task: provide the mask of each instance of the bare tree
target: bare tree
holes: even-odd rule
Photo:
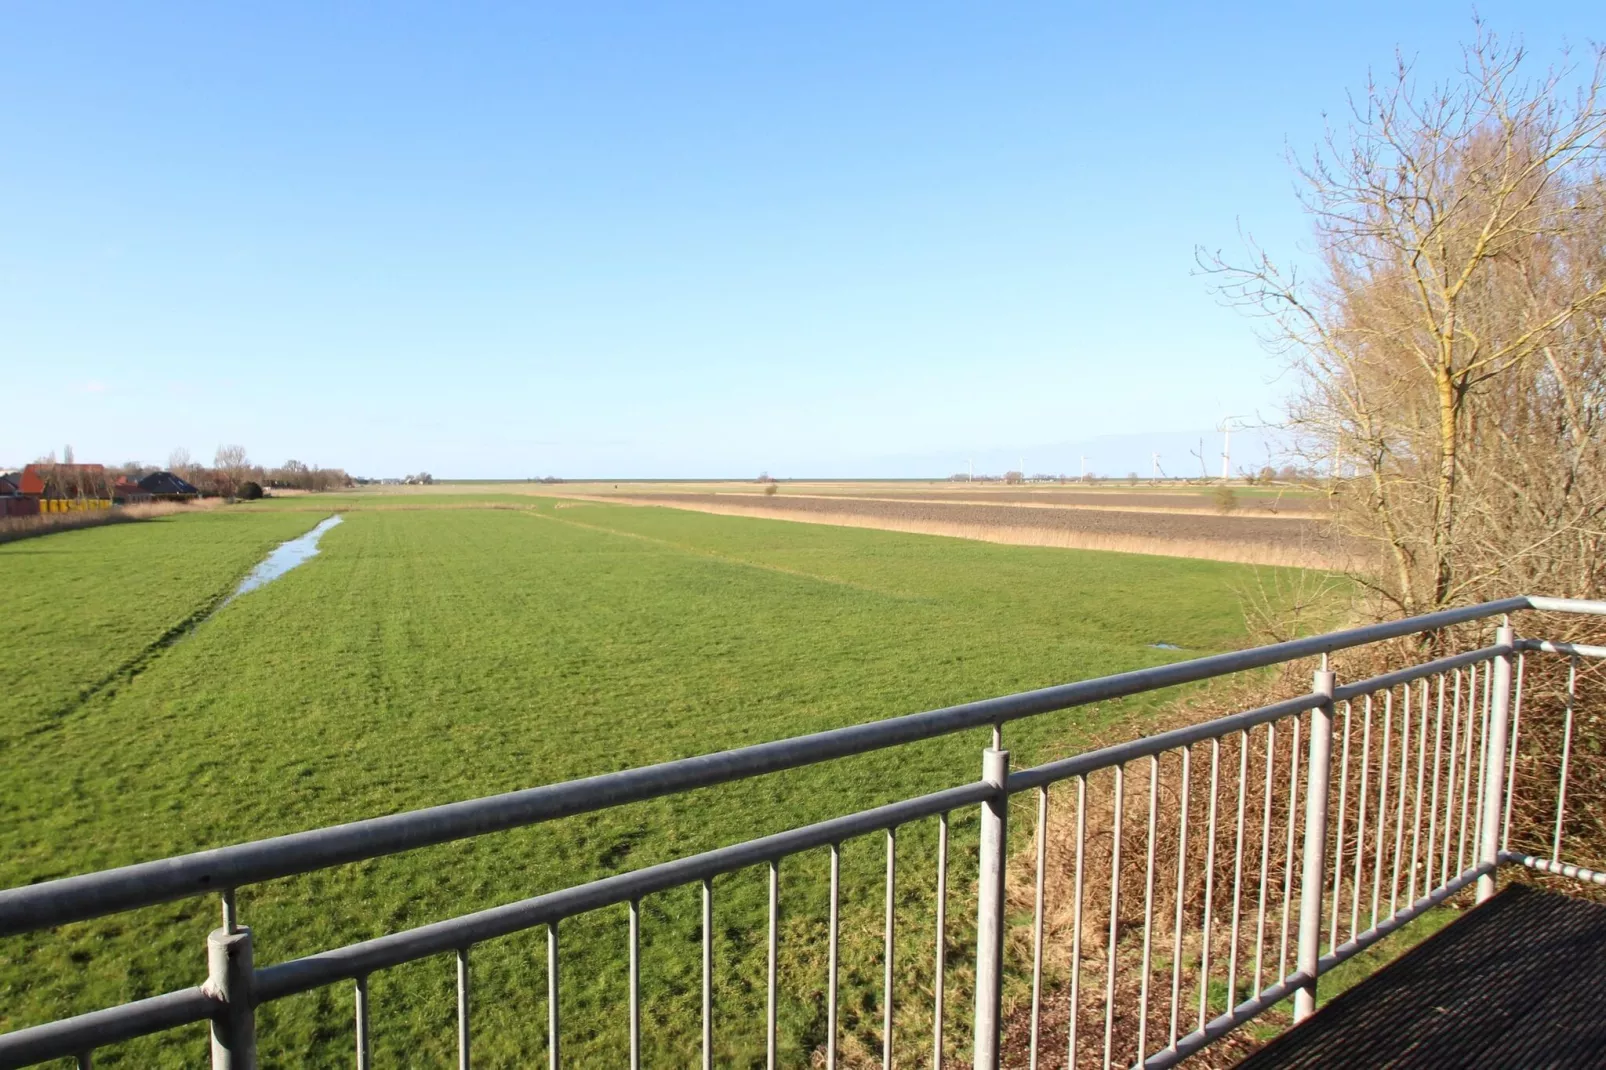
[[[187,480],[191,477],[193,465],[189,451],[184,447],[176,447],[170,453],[167,463],[167,470]]]
[[[1403,60],[1386,82],[1370,81],[1343,131],[1331,132],[1313,159],[1298,166],[1320,256],[1320,277],[1308,283],[1251,243],[1247,264],[1200,254],[1224,297],[1266,316],[1266,339],[1289,358],[1299,385],[1287,414],[1306,464],[1327,473],[1340,527],[1372,550],[1357,569],[1357,577],[1393,610],[1416,613],[1493,594],[1532,589],[1579,595],[1600,591],[1606,556],[1606,217],[1606,115],[1599,102],[1606,51],[1595,49],[1580,90],[1564,91],[1579,70],[1564,68],[1531,80],[1523,48],[1499,40],[1480,25],[1459,75],[1451,83],[1421,89]]]
[[[215,477],[219,493],[227,497],[233,497],[240,485],[250,475],[250,465],[246,449],[240,445],[220,445],[217,449],[214,460]]]

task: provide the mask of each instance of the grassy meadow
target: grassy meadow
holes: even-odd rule
[[[471,492],[462,494],[318,496],[43,537],[0,547],[0,613],[13,635],[0,742],[0,887],[717,750],[1218,651],[1244,641],[1234,590],[1250,569],[1211,561],[1037,548],[625,506]],[[986,737],[978,732],[241,890],[258,966],[974,779]],[[217,902],[190,900],[0,942],[0,1031],[199,982]],[[643,902],[644,1045],[650,1066],[686,1066],[698,1050],[699,890],[688,887]],[[623,907],[563,923],[564,1062],[577,1066],[618,1066],[626,1049]],[[716,1040],[719,1066],[763,1065],[764,872],[723,877],[716,886]],[[531,931],[474,949],[476,1065],[524,1066],[545,1058],[545,933]],[[782,863],[782,1056],[797,1067],[825,1040],[825,854]],[[450,1065],[455,1051],[453,963],[442,957],[371,978],[375,1065]],[[875,837],[843,846],[843,1025],[848,1053],[878,1047],[883,840]],[[934,826],[899,831],[900,1042],[915,1065],[929,1046]],[[347,1065],[352,1057],[351,992],[345,985],[262,1007],[257,1020],[263,1065]],[[974,814],[953,816],[950,1000],[956,1050],[968,1034],[966,929],[973,922]],[[1017,767],[1071,750],[1115,717],[1138,714],[1164,696],[1011,724],[1005,734]],[[204,616],[272,545],[308,529],[335,508],[346,514],[313,560],[208,617]],[[97,1053],[97,1066],[183,1066],[202,1062],[206,1034],[197,1027]]]

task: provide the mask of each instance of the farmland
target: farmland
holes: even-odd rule
[[[1327,503],[1322,496],[1298,488],[1193,486],[1182,484],[977,484],[966,482],[802,483],[784,484],[582,484],[561,488],[564,494],[735,515],[950,536],[1010,544],[1121,551],[1270,565],[1334,568],[1354,555],[1357,548],[1333,537],[1326,527]]]
[[[1221,562],[1039,548],[458,488],[425,495],[323,496],[45,537],[0,548],[10,582],[0,594],[0,616],[24,622],[19,662],[40,666],[5,710],[1,776],[0,887],[659,761],[1222,650],[1243,641],[1233,590],[1248,570]],[[250,888],[240,895],[261,965],[975,778],[984,736],[969,734]],[[0,1030],[195,983],[217,903],[197,899],[0,942]],[[651,1065],[682,1066],[697,1044],[697,891],[683,888],[643,903],[644,1040]],[[623,910],[564,923],[565,1060],[580,1066],[616,1064],[624,1047]],[[476,948],[475,1053],[488,1065],[530,1064],[544,1051],[545,937],[530,932]],[[721,1066],[761,1059],[763,873],[723,877],[716,896],[716,1035]],[[824,1038],[824,856],[783,864],[782,1061],[799,1066]],[[426,960],[371,979],[378,1064],[446,1064],[454,1045],[451,963]],[[874,837],[844,846],[844,1030],[865,1039],[877,1033],[882,845]],[[266,1064],[345,1065],[350,1051],[349,989],[319,991],[265,1007],[258,1018]],[[932,829],[917,826],[899,834],[899,916],[911,957],[899,968],[913,994],[929,971]],[[346,517],[313,560],[195,624],[270,545],[308,529],[337,505]],[[1006,736],[1018,764],[1070,749],[1120,716],[1143,714],[1140,704],[1015,723]],[[196,1029],[102,1053],[96,1065],[194,1065],[205,1036]],[[971,815],[955,815],[955,873],[973,866]],[[963,967],[961,890],[952,905],[956,976]],[[901,1019],[913,1036],[925,995]]]

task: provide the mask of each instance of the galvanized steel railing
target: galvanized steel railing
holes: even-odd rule
[[[975,1067],[998,1068],[1003,1037],[1009,797],[1035,792],[1037,814],[1029,1014],[1029,1065],[1062,1065],[1041,1046],[1041,1019],[1051,986],[1045,970],[1045,904],[1050,882],[1069,875],[1072,899],[1065,1064],[1170,1066],[1290,997],[1296,1022],[1314,1011],[1316,978],[1475,882],[1479,901],[1493,893],[1495,868],[1506,862],[1606,885],[1606,875],[1561,859],[1578,659],[1606,657],[1606,649],[1521,639],[1504,623],[1493,645],[1346,685],[1325,668],[1327,653],[1528,610],[1606,615],[1606,603],[1519,597],[630,770],[0,891],[0,938],[204,893],[221,896],[223,925],[208,936],[208,977],[203,985],[0,1035],[0,1069],[71,1056],[87,1068],[97,1048],[191,1023],[211,1022],[213,1067],[254,1068],[256,1006],[341,981],[355,984],[355,1062],[370,1066],[367,979],[373,972],[435,955],[456,957],[458,1066],[470,1066],[470,949],[484,940],[545,926],[548,946],[548,1059],[560,1066],[559,925],[567,918],[616,904],[628,906],[630,1067],[641,1065],[639,909],[642,898],[677,886],[702,885],[702,1066],[713,1067],[713,880],[738,869],[768,867],[767,1064],[776,1067],[780,862],[803,851],[830,849],[827,1066],[836,1067],[840,849],[844,841],[880,832],[886,837],[882,1063],[893,1063],[896,830],[931,817],[938,821],[933,1067],[943,1061],[949,814],[976,805],[981,815],[973,1032]],[[237,922],[234,890],[255,883],[992,725],[980,781],[261,968],[255,967],[251,931]],[[1001,738],[1008,721],[1322,654],[1310,693],[1242,713],[1011,773]],[[1528,651],[1571,657],[1552,849],[1548,858],[1510,850],[1511,800],[1521,716],[1522,663]],[[1121,920],[1137,833],[1124,826],[1129,765],[1147,789],[1141,938]],[[1074,863],[1066,874],[1048,865],[1051,788],[1075,782]],[[1160,790],[1174,767],[1177,777],[1176,847],[1158,848],[1173,826],[1161,820]],[[1089,825],[1108,792],[1108,862],[1090,857]],[[1085,877],[1101,864],[1107,877],[1102,923]],[[1135,1041],[1128,1051],[1117,1023],[1131,1021],[1131,975],[1137,976]],[[1171,963],[1169,985],[1153,970],[1157,941]],[[1208,748],[1208,778],[1194,773],[1196,748]],[[1193,815],[1195,805],[1207,809],[1202,836]],[[1087,973],[1102,980],[1102,992],[1083,985]],[[1103,1036],[1088,1042],[1083,1019]]]

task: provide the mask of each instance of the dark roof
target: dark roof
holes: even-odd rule
[[[200,493],[198,489],[183,479],[170,472],[155,472],[139,480],[139,487],[153,494],[170,495],[196,495]]]
[[[11,495],[18,493],[20,486],[20,475],[4,473],[0,473],[0,494]]]

